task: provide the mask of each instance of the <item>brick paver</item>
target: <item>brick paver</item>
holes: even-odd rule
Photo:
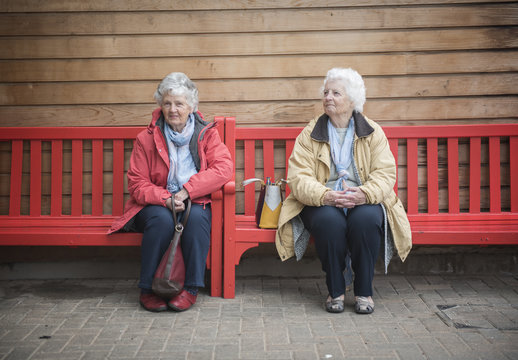
[[[202,291],[195,308],[183,313],[168,312],[156,314],[147,312],[137,304],[136,280],[76,280],[0,281],[0,359],[75,359],[366,359],[518,359],[518,280],[511,276],[415,276],[377,275],[374,282],[376,309],[373,315],[358,315],[353,312],[353,295],[347,293],[346,310],[343,314],[329,314],[322,308],[326,293],[324,280],[320,278],[250,278],[238,279],[235,299],[212,298]]]

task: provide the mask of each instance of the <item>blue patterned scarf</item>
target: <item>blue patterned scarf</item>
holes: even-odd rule
[[[182,189],[184,184],[189,180],[191,176],[197,172],[192,156],[189,149],[189,144],[194,131],[194,115],[191,113],[182,132],[175,132],[169,125],[165,124],[165,135],[167,142],[169,152],[170,168],[167,181],[167,189],[171,194],[175,194]]]
[[[347,170],[350,167],[352,159],[352,145],[354,138],[354,118],[351,116],[344,140],[340,147],[340,143],[339,136],[336,129],[329,119],[327,124],[328,131],[331,154],[331,157],[338,173],[338,179],[336,182],[334,190],[339,191],[344,190],[343,186],[343,182],[347,180],[350,175]],[[344,208],[344,212],[346,213],[348,209]]]

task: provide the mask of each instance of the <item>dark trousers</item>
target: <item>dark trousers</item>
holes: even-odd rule
[[[174,223],[171,211],[167,207],[152,205],[147,205],[135,216],[135,225],[138,231],[143,233],[141,249],[141,270],[139,288],[146,289],[151,289],[153,277],[162,257],[169,245],[174,232]],[[187,223],[184,228],[181,239],[181,246],[186,269],[186,274],[184,286],[197,287],[204,287],[204,280],[206,261],[210,245],[211,215],[210,206],[193,203]]]
[[[379,252],[380,245],[383,234],[383,212],[380,205],[360,205],[348,210],[345,216],[343,209],[329,206],[315,207],[306,206],[301,213],[302,221],[314,239],[316,250],[322,265],[322,269],[326,274],[326,282],[330,296],[335,298],[345,293],[345,282],[343,273],[346,266],[346,254],[350,254],[352,268],[354,272],[354,296],[372,296],[372,283],[375,265]]]

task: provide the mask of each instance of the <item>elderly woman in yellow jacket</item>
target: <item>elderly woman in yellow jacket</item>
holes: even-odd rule
[[[350,256],[354,279],[355,311],[361,314],[368,314],[374,311],[372,284],[375,266],[381,246],[385,257],[385,271],[393,252],[394,244],[400,259],[405,260],[411,248],[411,233],[409,223],[403,206],[393,190],[396,179],[396,165],[386,137],[380,126],[362,114],[365,97],[365,87],[362,77],[353,69],[333,68],[327,73],[322,91],[324,114],[310,122],[298,137],[289,161],[288,180],[291,192],[282,206],[276,238],[276,246],[281,259],[285,260],[295,255],[297,259],[302,258],[311,235],[314,239],[316,250],[326,276],[326,282],[329,294],[325,303],[326,311],[335,313],[344,311],[346,257]]]

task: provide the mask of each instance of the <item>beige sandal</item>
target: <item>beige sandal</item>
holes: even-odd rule
[[[329,297],[328,298],[325,303],[326,311],[327,311],[331,313],[340,313],[344,311],[344,300],[339,297],[334,299]]]
[[[374,310],[374,303],[366,297],[359,296],[356,298],[355,309],[356,313],[361,314],[371,314]]]

